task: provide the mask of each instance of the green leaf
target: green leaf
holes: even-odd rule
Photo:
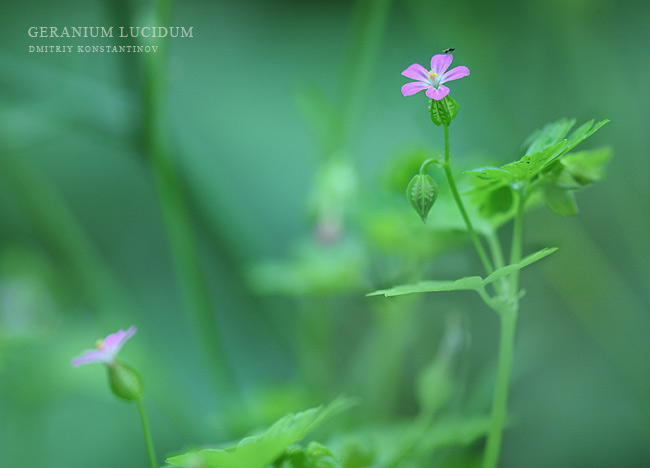
[[[524,143],[529,145],[525,154],[531,154],[539,152],[548,146],[553,145],[564,139],[575,123],[574,119],[561,119],[557,121],[547,124],[541,129],[536,130]]]
[[[296,414],[288,414],[277,421],[260,435],[248,437],[241,440],[237,446],[229,449],[206,449],[188,452],[167,458],[168,467],[191,468],[264,468],[282,455],[289,446],[305,437],[307,433],[333,415],[349,408],[352,404],[350,400],[339,398],[326,407],[312,408]]]
[[[441,100],[437,100],[431,99],[429,108],[431,117],[433,123],[439,126],[444,124],[448,126],[456,116],[459,110],[459,104],[452,98],[447,96]]]
[[[413,208],[421,218],[423,222],[426,222],[427,215],[438,197],[438,188],[434,179],[430,176],[426,174],[418,174],[413,177],[408,185],[406,193],[409,202]]]
[[[572,216],[578,214],[578,208],[573,191],[561,187],[556,184],[546,184],[543,188],[543,195],[546,206],[555,214],[559,216]]]
[[[505,266],[496,270],[484,279],[479,276],[464,277],[455,281],[423,281],[413,284],[401,285],[388,289],[380,290],[367,294],[367,296],[374,296],[383,295],[387,297],[418,293],[469,290],[480,291],[484,286],[493,282],[527,266],[555,252],[558,248],[544,248],[539,251],[527,256],[518,263]]]
[[[437,420],[435,423],[422,439],[423,441],[419,449],[424,452],[428,452],[443,447],[460,445],[461,446],[468,445],[474,442],[488,433],[491,420],[489,415],[483,416],[478,415],[461,418],[446,418]]]
[[[524,181],[530,181],[543,169],[548,161],[560,154],[567,140],[563,140],[546,147],[542,150],[531,154],[527,154],[518,161],[504,165],[502,169],[507,171],[513,174],[517,180]]]
[[[560,153],[547,161],[546,166],[548,166],[554,162],[559,158],[562,157],[580,143],[593,134],[604,125],[610,121],[606,119],[593,125],[593,120],[587,122],[574,131],[569,137],[566,144]]]
[[[516,264],[511,264],[498,269],[483,280],[484,285],[491,283],[499,279],[509,275],[515,271],[523,268],[555,252],[558,248],[549,248],[547,247],[527,256]]]
[[[488,181],[501,182],[512,182],[515,178],[513,173],[505,169],[496,167],[487,166],[484,167],[466,171],[464,173],[470,174],[474,175],[480,179]]]
[[[509,212],[512,209],[514,200],[512,188],[509,186],[504,185],[488,192],[482,201],[479,208],[481,215],[487,218],[497,215]]]
[[[593,150],[581,151],[568,154],[562,158],[561,163],[569,174],[582,186],[601,180],[604,176],[604,168],[612,156],[612,150],[608,147],[604,147]]]
[[[459,279],[455,281],[423,281],[413,284],[402,285],[384,290],[379,290],[366,295],[371,296],[384,295],[385,297],[396,296],[415,293],[434,292],[468,290],[476,290],[482,287],[482,278],[479,276],[472,276]]]
[[[421,409],[425,414],[432,415],[436,413],[448,400],[452,393],[453,386],[451,378],[448,371],[446,358],[436,357],[422,372],[418,377],[417,386],[417,391],[418,401]]]

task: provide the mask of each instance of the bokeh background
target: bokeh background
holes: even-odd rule
[[[173,3],[171,24],[193,28],[194,37],[170,40],[168,62],[152,77],[143,69],[144,54],[29,54],[28,45],[98,44],[97,39],[30,39],[27,27],[150,25],[147,1],[4,1],[0,17],[0,466],[72,467],[146,466],[146,458],[135,408],[116,400],[108,390],[101,365],[72,369],[69,360],[110,332],[135,324],[140,330],[121,355],[143,373],[159,458],[194,444],[219,443],[241,436],[285,413],[324,403],[342,393],[361,397],[359,425],[395,422],[414,414],[416,375],[436,351],[449,316],[459,317],[467,337],[459,364],[465,404],[486,411],[497,348],[498,319],[473,296],[461,294],[428,295],[414,302],[363,297],[366,292],[424,275],[441,280],[480,272],[472,251],[433,234],[411,213],[395,176],[405,155],[440,151],[443,135],[429,121],[424,96],[401,97],[402,70],[415,61],[426,65],[433,53],[454,47],[454,65],[468,65],[472,75],[449,86],[462,109],[451,130],[452,150],[458,169],[508,162],[521,156],[521,143],[533,130],[559,118],[612,119],[584,147],[612,146],[614,153],[605,181],[579,194],[580,216],[561,219],[542,209],[526,217],[526,252],[548,245],[561,248],[555,255],[526,270],[511,393],[512,426],[505,434],[501,467],[650,467],[650,279],[648,162],[650,3],[642,1],[564,0],[470,2],[400,1],[187,1]],[[152,163],[148,115],[153,109],[162,121],[152,138],[167,145],[160,164]],[[153,82],[166,84],[159,107],[147,107],[142,91]],[[174,196],[161,203],[160,191]]]

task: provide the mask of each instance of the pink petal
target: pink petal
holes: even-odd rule
[[[411,79],[422,81],[428,81],[429,79],[428,71],[422,66],[416,63],[414,63],[402,72],[401,74]]]
[[[437,54],[432,57],[431,62],[431,66],[433,71],[439,76],[443,75],[447,70],[453,60],[453,54]]]
[[[100,362],[106,362],[106,353],[96,350],[90,350],[83,352],[79,357],[72,359],[72,366],[77,367],[83,364],[86,364]]]
[[[449,81],[455,80],[470,75],[469,69],[465,66],[458,66],[449,71],[442,76],[440,83],[443,83]]]
[[[432,88],[430,84],[418,81],[419,82],[411,82],[406,84],[402,86],[401,91],[404,96],[409,96],[415,94],[420,91],[428,88]]]
[[[428,89],[427,88],[426,95],[430,98],[436,100],[440,100],[444,98],[449,92],[449,88],[441,84],[437,90],[436,89],[432,87]]]
[[[117,332],[107,336],[103,341],[102,347],[106,352],[110,352],[115,354],[119,351],[126,341],[132,337],[136,332],[137,330],[135,326],[131,326],[127,331],[121,330]]]

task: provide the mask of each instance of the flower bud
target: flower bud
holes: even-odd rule
[[[410,204],[413,208],[420,216],[425,223],[429,212],[436,200],[438,195],[438,188],[436,183],[432,177],[426,174],[416,174],[411,180],[407,188],[406,194]]]
[[[138,399],[143,395],[143,390],[141,378],[137,372],[132,368],[117,361],[115,361],[107,366],[110,386],[113,393],[118,397],[127,401],[133,401]]]

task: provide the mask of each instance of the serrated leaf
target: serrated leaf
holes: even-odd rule
[[[587,122],[574,131],[568,139],[566,144],[560,153],[547,161],[546,165],[547,167],[570,151],[580,143],[593,134],[610,120],[606,119],[596,123],[592,128],[593,120],[588,122]]]
[[[555,214],[559,216],[572,216],[578,214],[578,206],[573,191],[561,187],[553,183],[551,184],[546,184],[543,188],[543,195],[546,206]]]
[[[206,449],[188,452],[167,458],[167,467],[190,468],[264,468],[276,459],[292,444],[305,437],[307,433],[333,415],[349,408],[352,404],[350,400],[344,399],[337,399],[329,405],[310,409],[294,414],[288,414],[281,418],[260,435],[248,437],[241,440],[237,446],[229,449]]]
[[[519,262],[505,266],[496,270],[484,279],[479,276],[464,277],[455,281],[422,281],[417,283],[397,286],[392,288],[377,291],[367,294],[367,296],[374,296],[383,295],[387,297],[418,293],[469,290],[479,291],[486,285],[498,280],[539,260],[555,252],[558,248],[544,248],[539,251],[527,256]]]
[[[553,145],[564,139],[573,125],[575,124],[575,119],[559,119],[561,120],[547,124],[543,128],[536,130],[524,143],[529,145],[525,153],[526,154],[531,154],[539,152],[549,145]]]
[[[541,151],[526,155],[518,161],[504,165],[502,169],[512,173],[516,179],[524,181],[533,179],[545,166],[548,160],[555,158],[562,150],[567,140],[563,140],[546,147]]]

